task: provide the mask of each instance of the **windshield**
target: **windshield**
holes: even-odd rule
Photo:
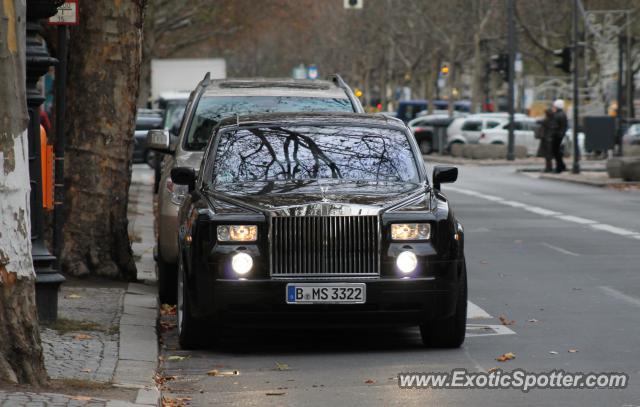
[[[230,131],[222,134],[217,147],[212,181],[214,185],[246,182],[297,181],[323,179],[337,179],[370,182],[390,181],[395,182],[419,182],[419,176],[414,156],[406,135],[398,130],[379,128],[324,126],[294,126],[290,127],[246,128],[236,132]]]
[[[222,119],[236,114],[241,115],[260,113],[285,112],[352,112],[353,108],[349,99],[302,97],[268,96],[253,96],[245,97],[235,96],[233,97],[211,97],[203,98],[198,104],[194,118],[190,126],[184,147],[188,150],[203,150],[206,146],[216,124]]]

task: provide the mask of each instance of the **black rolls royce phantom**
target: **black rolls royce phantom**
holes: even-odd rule
[[[219,338],[225,328],[243,324],[400,324],[419,325],[424,345],[438,347],[460,347],[465,337],[467,294],[463,228],[454,215],[447,197],[440,192],[440,184],[457,180],[456,167],[435,167],[430,184],[420,151],[409,130],[401,121],[380,115],[301,113],[233,117],[220,122],[206,149],[200,171],[177,166],[170,174],[174,183],[188,186],[190,193],[179,211],[178,324],[180,345],[188,349]]]

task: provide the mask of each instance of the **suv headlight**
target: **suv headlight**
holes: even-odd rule
[[[257,241],[257,225],[221,225],[217,227],[217,237],[218,241],[225,242],[231,242],[233,241],[244,242]]]
[[[180,206],[183,203],[188,192],[188,186],[184,185],[178,185],[173,183],[172,179],[168,176],[166,183],[166,187],[169,192],[171,196],[171,202],[176,205]]]
[[[391,240],[398,240],[402,241],[407,240],[429,240],[431,232],[431,225],[428,223],[409,223],[405,224],[391,224]]]

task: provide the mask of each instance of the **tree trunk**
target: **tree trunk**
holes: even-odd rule
[[[66,216],[63,233],[62,266],[67,273],[77,276],[93,274],[132,280],[137,276],[127,229],[127,204],[131,173],[134,128],[140,64],[142,23],[144,0],[94,0],[83,2],[80,11],[80,25],[72,30],[68,79],[67,139],[65,184],[66,188],[65,202]]]
[[[24,1],[5,0],[0,7],[0,215],[0,293],[0,382],[25,383],[42,386],[46,380],[35,302],[35,275],[31,255],[29,204],[28,140],[25,79],[26,10]]]

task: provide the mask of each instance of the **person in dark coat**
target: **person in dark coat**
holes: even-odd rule
[[[549,108],[545,110],[545,118],[539,123],[539,127],[537,128],[535,137],[540,140],[537,156],[540,157],[544,157],[545,161],[545,167],[544,172],[552,172],[553,168],[552,141],[551,124],[554,114],[553,109]]]
[[[556,162],[555,172],[560,173],[567,170],[563,160],[562,142],[568,127],[568,121],[565,113],[564,112],[564,101],[560,99],[553,102],[553,117],[550,123],[551,125],[550,129],[551,137],[551,148],[553,157]]]

